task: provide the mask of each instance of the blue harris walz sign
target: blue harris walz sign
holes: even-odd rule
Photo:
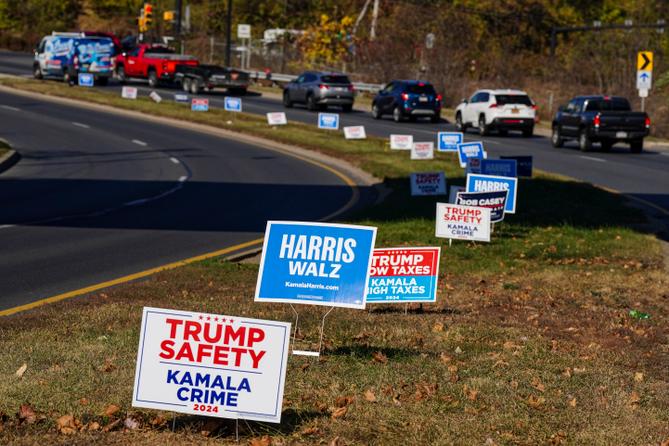
[[[445,152],[449,151],[456,152],[458,151],[458,144],[463,143],[463,134],[460,132],[438,132],[438,151]]]
[[[504,210],[505,213],[515,213],[516,207],[518,180],[517,178],[477,174],[468,174],[466,182],[466,192],[481,192],[504,191],[508,191],[507,199]]]
[[[517,176],[522,177],[532,177],[533,161],[533,156],[500,156],[501,159],[508,160],[515,160],[517,163]]]
[[[339,115],[334,113],[319,113],[318,118],[318,129],[338,130],[339,126]]]
[[[475,158],[482,159],[486,158],[486,155],[483,146],[482,142],[471,142],[469,143],[465,143],[457,144],[460,165],[462,168],[466,168],[468,159]]]
[[[94,75],[89,73],[79,73],[78,76],[78,84],[79,86],[88,87],[93,87],[94,85]]]
[[[241,112],[242,110],[242,99],[237,97],[225,97],[224,100],[224,110],[232,112]]]
[[[469,159],[468,168],[468,173],[477,173],[487,175],[492,175],[510,177],[517,177],[517,164],[515,160],[495,160],[485,159],[481,160],[475,159]],[[475,168],[472,164],[472,160],[481,163]]]
[[[376,236],[376,228],[352,225],[299,222],[268,221],[256,289],[255,302],[281,302],[356,308],[365,308],[371,260]]]

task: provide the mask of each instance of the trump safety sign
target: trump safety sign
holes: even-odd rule
[[[366,289],[369,277],[369,271],[376,235],[376,228],[364,226],[303,222],[269,221],[266,229],[255,297],[255,302],[281,302],[356,308],[361,309],[365,307]]]
[[[517,178],[478,174],[468,174],[466,182],[466,192],[481,192],[504,191],[508,191],[508,194],[504,211],[511,214],[515,213],[516,207],[518,180]]]
[[[436,208],[436,237],[476,241],[490,242],[490,228],[491,222],[490,216],[491,212],[489,208],[473,207],[454,204],[442,203],[437,203]]]
[[[375,249],[373,254],[367,298],[367,303],[381,303],[398,302],[402,303],[417,302],[436,302],[436,297],[440,252],[440,247],[426,247],[424,248],[393,248]]]
[[[143,312],[136,366],[132,406],[215,417],[251,420],[280,423],[290,335],[290,323],[260,320],[229,316],[146,307]]]

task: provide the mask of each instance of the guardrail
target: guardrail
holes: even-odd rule
[[[263,71],[248,71],[248,72],[252,80],[270,80],[279,83],[286,83],[291,81],[297,77],[296,75],[292,75],[276,73],[270,73],[270,79],[267,78],[267,74]],[[384,84],[374,84],[370,83],[352,82],[353,85],[356,91],[360,91],[374,93],[383,88]]]

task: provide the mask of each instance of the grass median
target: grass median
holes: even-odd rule
[[[383,203],[347,217],[347,221],[378,226],[377,246],[443,245],[438,304],[419,307],[373,306],[367,311],[337,309],[327,319],[323,360],[290,357],[282,424],[240,423],[242,441],[258,444],[657,444],[669,438],[669,382],[665,373],[669,362],[669,286],[657,240],[638,229],[646,222],[641,212],[627,207],[623,198],[588,185],[541,172],[520,182],[518,212],[495,227],[491,244],[456,242],[451,246],[434,237],[435,197],[410,197],[408,175],[415,171],[445,171],[450,184],[464,184],[463,172],[451,155],[438,154],[434,161],[410,161],[406,152],[390,151],[384,140],[346,141],[342,135],[295,123],[279,128],[269,128],[261,117],[213,110],[207,113],[192,113],[184,105],[146,100],[126,101],[113,94],[48,83],[4,79],[3,84],[227,128],[323,152],[346,159],[382,179],[393,190]],[[234,443],[234,423],[178,414],[174,433],[170,414],[132,408],[130,404],[142,306],[155,306],[290,321],[293,314],[283,305],[252,303],[258,265],[235,264],[213,259],[156,275],[152,278],[0,320],[0,396],[0,441],[15,444],[53,443],[176,444]],[[321,308],[303,308],[299,344],[309,348],[314,342]],[[650,319],[637,320],[628,315],[630,308],[650,313]]]

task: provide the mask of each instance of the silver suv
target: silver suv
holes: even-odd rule
[[[287,84],[284,88],[283,97],[283,105],[288,108],[292,107],[294,103],[304,103],[309,110],[321,110],[327,108],[327,106],[340,106],[344,112],[350,112],[353,107],[355,92],[352,84],[346,75],[339,73],[313,72],[309,71],[303,73],[296,79]]]

